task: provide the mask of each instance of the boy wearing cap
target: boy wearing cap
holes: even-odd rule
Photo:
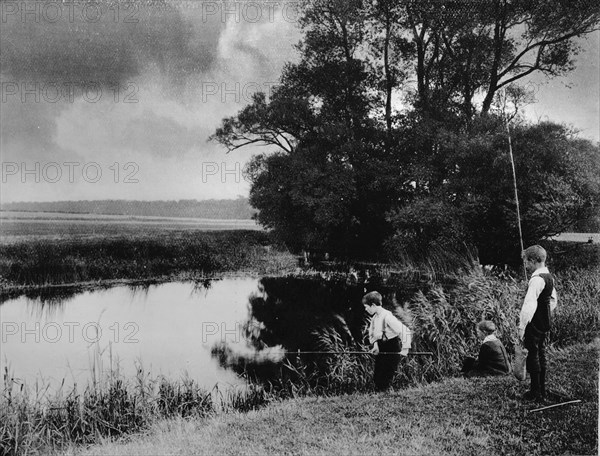
[[[389,311],[382,307],[382,297],[379,292],[373,291],[363,297],[362,302],[367,313],[372,316],[369,328],[369,342],[374,345],[371,353],[376,354],[374,373],[374,381],[377,391],[384,391],[389,388],[399,364],[401,356],[407,356],[412,343],[412,331],[401,322]]]
[[[492,321],[484,320],[477,324],[477,335],[483,341],[477,359],[469,357],[464,360],[462,371],[466,377],[493,376],[505,375],[510,373],[510,362],[505,348],[500,340],[496,337],[496,326]]]
[[[546,371],[545,340],[551,326],[551,315],[557,304],[557,297],[553,277],[545,265],[547,254],[544,248],[538,245],[534,245],[527,248],[522,255],[527,272],[532,273],[528,284],[528,288],[520,314],[519,325],[519,337],[527,351],[526,367],[531,379],[531,389],[522,397],[527,400],[542,400],[546,394]]]

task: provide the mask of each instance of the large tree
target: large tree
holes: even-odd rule
[[[432,203],[431,224],[419,230],[423,239],[448,229],[441,216],[446,212],[457,220],[451,227],[456,239],[480,241],[484,228],[478,234],[471,217],[475,210],[487,210],[485,217],[507,223],[515,217],[495,203],[485,206],[468,184],[471,173],[481,172],[473,166],[489,148],[496,150],[499,164],[507,142],[502,129],[485,130],[500,119],[492,109],[499,91],[520,94],[516,83],[536,71],[555,77],[571,70],[578,49],[574,41],[597,28],[599,9],[591,1],[495,0],[473,2],[442,0],[398,1],[318,0],[303,3],[298,63],[285,65],[279,84],[269,98],[258,93],[251,104],[232,117],[226,118],[211,138],[233,151],[250,144],[270,145],[273,151],[254,158],[247,170],[252,182],[250,201],[259,211],[258,220],[296,248],[321,248],[347,254],[371,254],[380,249],[384,239],[401,229],[400,214],[413,217]],[[569,186],[573,203],[567,214],[558,210],[555,197],[541,199],[545,220],[525,212],[525,226],[538,226],[536,235],[551,234],[572,222],[575,212],[588,205],[584,180],[574,175],[577,188]],[[545,166],[545,153],[532,154],[532,168],[552,179],[559,175]],[[592,146],[555,136],[546,145],[549,151],[566,145],[587,150]],[[503,146],[477,147],[487,135],[504,140]],[[567,181],[562,177],[552,184],[559,188]],[[507,208],[512,200],[511,192],[505,193]]]

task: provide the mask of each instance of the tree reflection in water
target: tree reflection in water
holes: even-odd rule
[[[344,278],[296,277],[264,277],[259,284],[259,291],[249,296],[249,317],[243,328],[248,350],[242,352],[236,351],[225,344],[216,345],[211,352],[219,361],[221,366],[232,369],[237,373],[259,383],[274,383],[285,382],[301,374],[305,377],[314,378],[320,373],[329,372],[334,361],[344,354],[297,354],[297,351],[316,351],[331,352],[364,350],[363,338],[366,322],[366,315],[361,301],[365,288]]]

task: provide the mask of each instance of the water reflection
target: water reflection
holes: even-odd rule
[[[118,368],[125,378],[134,378],[140,365],[153,376],[164,375],[174,379],[188,375],[204,387],[211,388],[216,384],[244,384],[243,380],[229,370],[224,369],[211,355],[210,350],[213,345],[222,341],[235,345],[244,345],[240,331],[247,318],[247,300],[249,295],[257,289],[257,279],[231,279],[223,280],[126,286],[93,290],[58,288],[42,290],[5,301],[0,308],[2,347],[1,370],[8,368],[14,376],[30,384],[41,378],[46,383],[60,384],[64,378],[69,385],[85,385],[89,382],[92,369]]]
[[[319,379],[322,373],[326,372],[342,358],[346,360],[358,360],[367,371],[371,371],[372,356],[359,354],[367,351],[366,329],[368,322],[362,303],[362,298],[366,292],[374,290],[381,292],[384,298],[384,305],[407,323],[411,320],[410,312],[402,308],[402,304],[409,301],[414,293],[425,285],[416,281],[408,282],[401,276],[384,278],[367,273],[362,275],[328,273],[312,276],[266,277],[260,280],[257,291],[248,297],[248,318],[243,327],[248,349],[244,352],[233,348],[226,343],[214,344],[212,354],[222,366],[249,378],[253,381],[265,384],[283,383],[290,379],[294,382],[298,379],[298,370],[302,369],[302,376]]]
[[[88,384],[91,369],[118,368],[125,378],[135,378],[139,367],[153,375],[164,375],[174,379],[184,376],[194,379],[202,386],[212,388],[216,383],[242,385],[247,377],[264,383],[285,378],[285,365],[292,365],[299,360],[317,370],[328,363],[332,356],[316,354],[297,356],[297,351],[364,350],[366,317],[361,301],[366,290],[379,289],[389,305],[398,295],[402,300],[411,293],[404,288],[375,278],[330,275],[310,277],[228,278],[182,283],[144,284],[92,290],[60,287],[32,292],[5,301],[0,307],[2,330],[2,371],[7,366],[15,376],[30,382],[41,377],[50,382],[60,382],[66,378],[70,384]]]
[[[266,277],[260,280],[257,292],[251,294],[248,299],[248,319],[244,325],[244,336],[250,349],[244,352],[233,350],[227,344],[221,343],[213,347],[212,353],[222,366],[228,368],[257,382],[266,383],[285,381],[285,377],[300,364],[312,372],[321,371],[334,355],[326,353],[337,350],[363,350],[366,316],[361,302],[365,286],[339,277],[325,279],[318,277]],[[297,355],[298,350],[324,353],[304,353]],[[283,362],[289,368],[283,369]]]
[[[263,278],[260,283],[263,292],[249,296],[249,320],[245,327],[246,336],[251,344],[258,349],[268,346],[282,345],[287,351],[319,349],[318,339],[314,335],[325,328],[333,328],[345,344],[362,340],[362,330],[364,319],[364,313],[361,301],[363,289],[357,286],[352,286],[337,280],[326,281],[315,278],[303,278],[286,277],[282,278]]]

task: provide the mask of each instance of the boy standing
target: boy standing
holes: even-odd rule
[[[369,342],[374,345],[371,353],[376,354],[374,373],[374,381],[377,391],[384,391],[389,388],[400,362],[400,356],[407,356],[412,343],[412,331],[401,322],[389,311],[382,307],[382,297],[379,292],[373,291],[363,297],[362,302],[368,314],[372,316],[369,328]]]
[[[523,258],[527,272],[531,273],[528,288],[520,314],[519,331],[519,336],[524,346],[528,351],[526,362],[526,367],[531,379],[531,388],[523,397],[527,400],[542,400],[546,394],[546,373],[545,338],[551,327],[551,315],[557,304],[557,296],[552,276],[545,265],[547,254],[544,248],[537,244],[526,249],[523,253]]]

